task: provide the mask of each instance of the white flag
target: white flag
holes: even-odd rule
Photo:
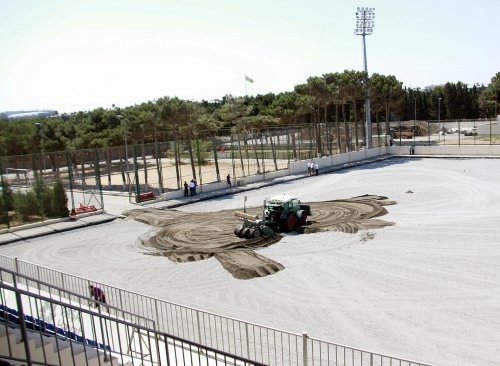
[[[253,79],[246,75],[245,76],[245,80],[251,83],[255,82],[254,81]]]

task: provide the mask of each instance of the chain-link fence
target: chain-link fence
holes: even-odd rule
[[[155,198],[166,192],[182,189],[193,180],[199,186],[215,182],[225,181],[228,175],[234,179],[286,169],[291,161],[312,159],[318,157],[356,151],[365,147],[366,136],[363,122],[349,122],[340,121],[283,127],[261,130],[252,129],[241,132],[222,130],[212,136],[201,138],[177,137],[173,140],[145,144],[5,157],[0,157],[0,169],[2,196],[0,200],[0,229],[93,210],[103,209],[103,194],[125,194],[134,202]],[[486,120],[377,122],[372,122],[372,146],[407,145],[491,145],[500,143],[500,129],[496,120]]]
[[[392,139],[392,143],[398,145],[419,145],[423,146],[452,145],[493,145],[500,144],[500,127],[497,120],[489,119],[481,120],[440,121],[417,121],[391,122],[390,127],[390,135]]]

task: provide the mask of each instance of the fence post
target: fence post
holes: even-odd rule
[[[156,323],[158,326],[158,330],[160,330],[160,322],[158,310],[158,300],[156,299],[154,300],[155,306],[156,322]]]
[[[96,187],[99,191],[100,197],[100,203],[102,212],[104,213],[104,203],[102,186],[101,179],[100,165],[99,156],[99,151],[96,147],[95,152],[95,170],[94,174],[95,174]]]
[[[68,173],[69,188],[70,192],[71,202],[71,208],[70,212],[74,212],[75,206],[74,200],[73,183],[73,177],[72,166],[68,150],[66,153],[66,158]]]
[[[119,289],[119,294],[120,304],[120,308],[123,309],[124,309],[123,301],[122,296],[122,291],[123,290]]]
[[[303,332],[302,336],[303,344],[303,366],[307,366],[308,362],[307,347],[308,334],[307,332]]]
[[[200,319],[199,314],[199,310],[196,310],[197,321],[198,331],[198,335],[199,335],[198,339],[200,344],[202,344],[201,334]]]
[[[135,188],[136,202],[138,202],[141,191],[139,178],[138,173],[138,169],[137,154],[136,150],[137,146],[135,143],[133,146],[133,153],[134,171],[136,187]]]
[[[249,340],[248,323],[245,323],[246,340],[247,350],[247,358],[250,359],[251,359],[250,357]]]
[[[9,215],[8,211],[9,211],[8,207],[10,202],[9,202],[7,194],[8,194],[7,189],[7,187],[4,181],[2,163],[2,159],[0,159],[0,178],[2,191],[2,195],[3,205],[2,205],[4,213],[4,219],[6,223],[8,229],[10,229],[10,222]]]
[[[19,317],[19,322],[22,339],[22,341],[24,344],[26,358],[27,364],[31,366],[32,364],[30,349],[28,342],[27,332],[26,327],[25,318],[21,296],[17,283],[15,276],[13,276],[13,283],[15,290],[15,294],[18,311]],[[16,258],[16,264],[17,262],[17,256]]]

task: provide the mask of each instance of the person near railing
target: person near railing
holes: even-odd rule
[[[106,304],[106,297],[104,291],[100,288],[96,286],[90,285],[89,286],[90,296],[97,301],[95,301],[95,307],[97,307],[98,308],[100,303],[105,304]]]

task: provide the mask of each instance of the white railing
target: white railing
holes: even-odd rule
[[[0,317],[3,322],[0,326],[0,357],[19,363],[33,365],[126,365],[159,366],[164,365],[205,366],[265,366],[264,364],[252,361],[192,342],[122,319],[34,293],[28,289],[21,289],[16,284],[10,284],[3,281],[0,284]]]
[[[138,314],[155,322],[158,331],[231,354],[268,365],[297,366],[317,365],[322,366],[336,365],[369,366],[378,365],[428,366],[428,364],[412,361],[346,346],[309,337],[305,334],[294,333],[219,315],[198,309],[173,303],[108,285],[9,257],[0,255],[0,267],[19,273],[87,297],[89,285],[98,286],[105,292],[107,303],[130,313]]]

